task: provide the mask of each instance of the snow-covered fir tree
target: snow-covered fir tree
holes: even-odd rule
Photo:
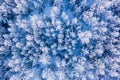
[[[0,0],[0,80],[120,80],[120,0]]]

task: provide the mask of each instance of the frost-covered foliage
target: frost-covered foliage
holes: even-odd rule
[[[120,80],[120,0],[0,0],[0,80]]]

